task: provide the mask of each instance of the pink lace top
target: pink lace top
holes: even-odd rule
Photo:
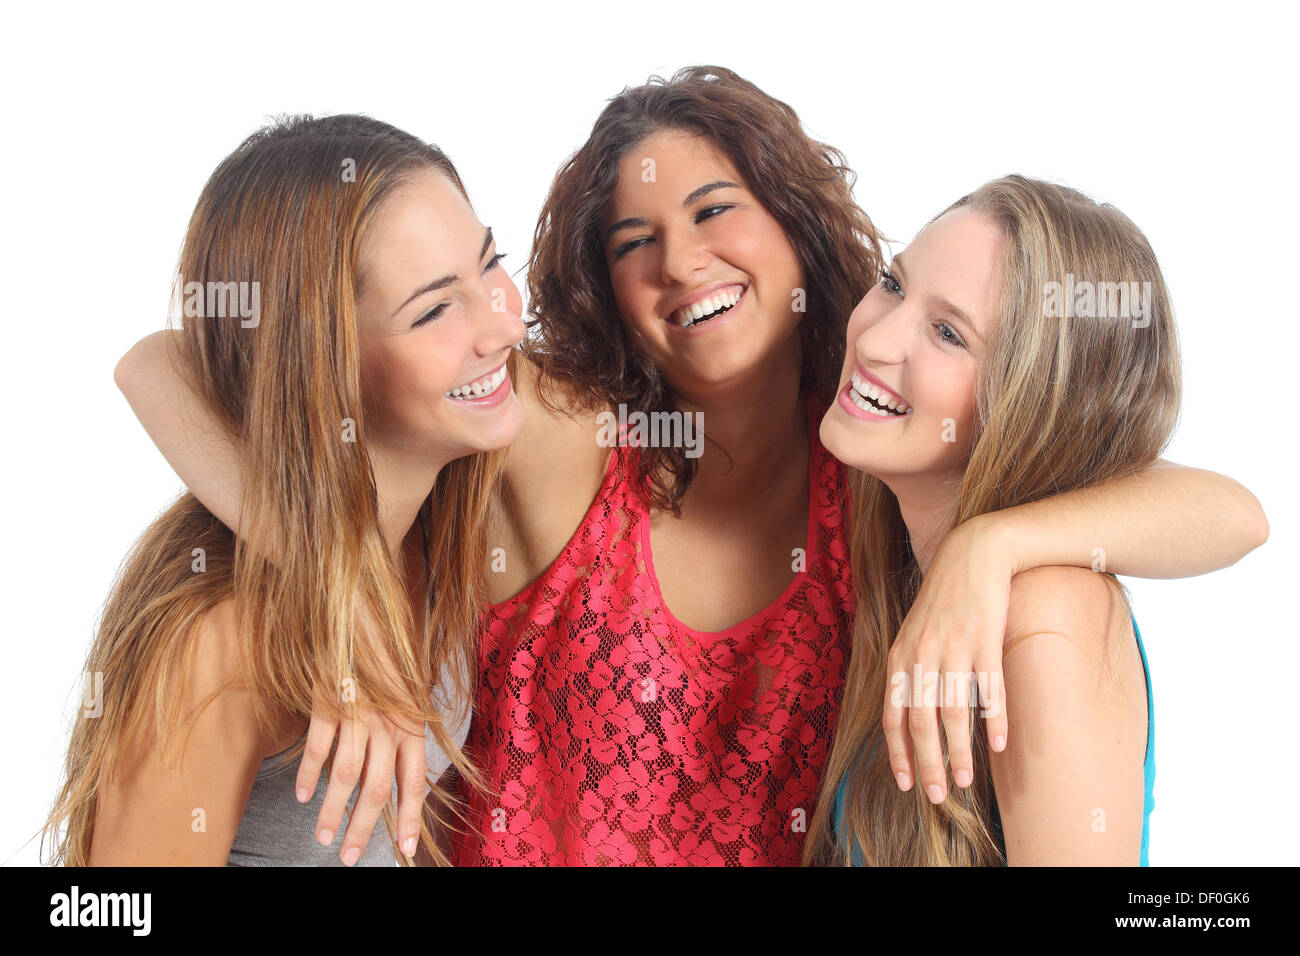
[[[847,488],[844,469],[817,440],[821,409],[809,402],[810,500],[805,566],[773,604],[736,626],[714,633],[697,631],[676,620],[661,596],[651,555],[647,506],[629,482],[628,458],[637,449],[616,447],[595,501],[561,554],[543,575],[513,599],[486,609],[480,624],[480,679],[476,711],[465,748],[496,793],[466,792],[470,828],[453,841],[452,859],[460,865],[607,865],[612,864],[797,865],[838,713],[850,638],[853,598],[846,548]]]

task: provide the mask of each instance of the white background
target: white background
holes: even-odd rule
[[[492,225],[512,271],[523,263],[539,206],[557,166],[580,144],[606,100],[624,87],[692,63],[725,64],[793,106],[814,135],[842,149],[860,176],[856,197],[888,237],[905,243],[928,217],[985,180],[1014,171],[1067,183],[1119,206],[1149,235],[1172,289],[1184,349],[1186,402],[1169,459],[1229,473],[1257,493],[1271,521],[1271,541],[1233,568],[1197,580],[1129,581],[1153,672],[1158,768],[1150,854],[1152,864],[1293,864],[1298,845],[1288,803],[1298,785],[1291,724],[1300,669],[1294,613],[1297,561],[1295,488],[1297,359],[1296,22],[1285,6],[1116,3],[949,5],[655,3],[544,4],[220,4],[193,9],[115,5],[6,13],[2,76],[3,294],[4,546],[0,553],[3,606],[0,863],[36,863],[35,835],[53,797],[84,656],[117,567],[134,539],[181,488],[111,381],[114,361],[140,337],[162,326],[184,227],[204,181],[219,161],[272,113],[366,112],[439,144],[459,167],[482,222]]]

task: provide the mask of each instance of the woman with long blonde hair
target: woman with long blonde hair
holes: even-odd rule
[[[451,163],[440,150],[390,126],[362,116],[285,118],[253,134],[212,173],[191,219],[178,266],[183,325],[173,362],[205,404],[209,427],[238,439],[246,481],[239,539],[187,492],[145,531],[127,559],[109,599],[85,668],[97,696],[73,727],[62,791],[46,825],[57,862],[68,864],[326,864],[336,853],[311,838],[323,797],[297,804],[282,775],[302,755],[313,706],[343,719],[365,699],[375,732],[341,741],[336,763],[350,762],[355,778],[366,747],[389,758],[382,777],[368,778],[362,800],[384,807],[385,831],[353,833],[342,862],[392,865],[423,850],[435,861],[444,858],[433,833],[440,824],[424,814],[426,776],[450,765],[473,775],[460,749],[469,717],[486,511],[503,449],[523,424],[504,365],[523,333],[519,298]],[[434,779],[429,803],[440,820],[454,810]],[[395,758],[403,797],[399,819],[389,805]],[[410,737],[428,746],[394,756],[392,742]]]
[[[1011,735],[1004,750],[992,752],[982,732],[958,743],[974,750],[974,777],[936,804],[920,787],[902,790],[896,777],[910,747],[907,723],[889,719],[886,700],[929,693],[947,713],[988,705],[986,675],[900,672],[893,641],[943,538],[954,528],[995,512],[1136,473],[1156,462],[1175,427],[1180,397],[1179,353],[1171,303],[1156,257],[1141,232],[1119,211],[1065,187],[1013,175],[989,183],[945,209],[892,263],[851,317],[840,392],[820,426],[827,448],[853,469],[852,565],[859,609],[841,716],[804,854],[805,862],[883,865],[1146,864],[1154,769],[1154,736],[1145,653],[1123,589],[1106,569],[1103,541],[1080,567],[1039,567],[1012,580],[1002,665]]]

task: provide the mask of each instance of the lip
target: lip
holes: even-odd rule
[[[742,297],[748,289],[748,284],[733,280],[716,282],[701,287],[682,297],[665,315],[665,320],[679,328],[674,317],[680,310],[712,296],[722,289],[737,287],[741,290]]]
[[[446,398],[448,402],[453,402],[458,406],[465,406],[483,408],[496,406],[505,400],[512,392],[512,381],[505,362],[503,365],[490,372],[470,380],[467,385],[505,369],[503,381],[493,392],[480,398],[466,399]]]
[[[860,364],[855,366],[854,370],[858,376],[881,389],[898,402],[907,405],[910,410],[911,402],[895,391],[888,385],[867,371]],[[850,377],[849,386],[853,383]]]

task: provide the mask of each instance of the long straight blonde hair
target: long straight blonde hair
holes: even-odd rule
[[[1174,430],[1180,401],[1181,373],[1173,312],[1157,260],[1144,236],[1125,215],[1070,188],[1010,175],[987,184],[943,211],[969,206],[996,222],[1005,238],[998,320],[979,372],[973,443],[956,503],[954,522],[1134,473],[1155,461]],[[851,559],[858,608],[844,696],[836,734],[804,850],[805,864],[930,865],[994,865],[1004,862],[1004,849],[991,830],[992,791],[986,735],[971,724],[976,779],[968,789],[955,789],[936,807],[918,787],[902,793],[893,778],[881,727],[888,653],[920,585],[920,574],[895,496],[878,478],[855,471],[850,475],[853,508]],[[1073,316],[1049,305],[1049,289],[1081,288],[1084,281],[1109,296],[1119,282],[1149,283],[1149,310],[1138,320],[1122,310],[1107,317]],[[837,832],[831,818],[840,782],[845,782],[844,818]]]
[[[217,168],[202,191],[184,242],[178,273],[185,283],[259,283],[261,312],[249,328],[237,317],[185,317],[179,359],[195,389],[236,439],[243,456],[242,538],[237,538],[187,492],[147,529],[129,554],[107,601],[85,669],[102,681],[101,714],[78,716],[72,731],[64,782],[45,827],[56,863],[84,865],[90,856],[99,788],[115,776],[130,740],[153,719],[163,741],[176,732],[180,700],[164,689],[179,686],[192,661],[198,624],[214,605],[233,597],[238,625],[239,682],[250,690],[260,726],[270,731],[273,712],[305,719],[312,713],[315,689],[348,689],[321,701],[337,717],[354,713],[357,699],[395,719],[423,721],[461,774],[478,779],[449,731],[471,706],[478,615],[485,600],[486,517],[502,453],[478,454],[448,463],[419,513],[425,604],[413,614],[405,582],[382,538],[362,400],[356,305],[360,243],[381,204],[416,173],[437,169],[465,193],[455,169],[440,150],[390,126],[362,116],[286,117],[253,134]],[[433,782],[435,830],[457,812],[453,800]],[[445,675],[451,675],[451,712],[435,707],[430,690]],[[425,821],[421,841],[437,863],[447,862]],[[358,606],[369,609],[376,631],[363,636],[356,627]],[[383,818],[395,844],[395,819],[390,805]]]

